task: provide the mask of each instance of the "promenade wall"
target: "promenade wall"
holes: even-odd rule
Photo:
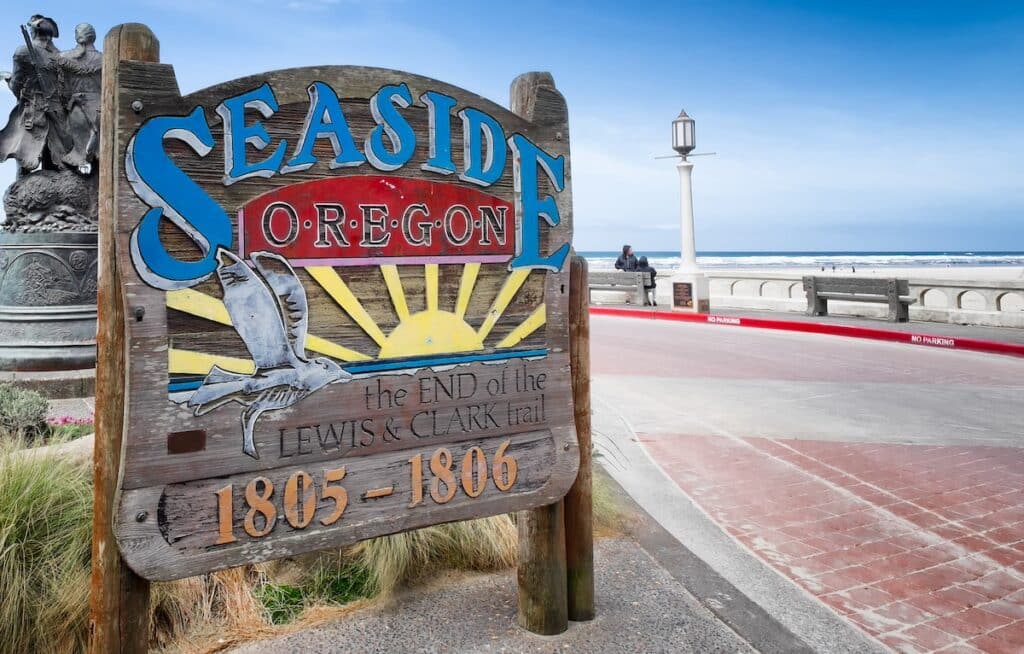
[[[911,320],[957,324],[1024,328],[1024,281],[996,281],[970,282],[947,279],[909,278],[910,295],[916,300],[910,307]],[[755,275],[728,274],[724,275],[712,273],[709,277],[712,308],[727,308],[765,310],[788,312],[804,312],[808,306],[800,275],[762,273]],[[881,304],[851,303],[829,301],[829,311],[834,314],[885,318],[887,307]]]
[[[910,320],[969,325],[1024,328],[1024,280],[986,280],[974,282],[942,278],[917,277],[896,274],[909,280],[910,294],[916,301],[910,306]],[[802,273],[774,272],[728,272],[708,271],[712,309],[746,309],[759,311],[792,312],[801,313],[807,310],[807,302],[802,283]],[[886,305],[880,304],[829,301],[829,310],[831,314],[885,318],[887,311]],[[666,275],[664,279],[659,275],[658,303],[670,304],[671,287]],[[623,294],[594,292],[593,297],[595,303],[623,301]]]

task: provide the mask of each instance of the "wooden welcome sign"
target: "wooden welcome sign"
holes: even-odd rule
[[[120,60],[108,98],[116,121],[109,144],[117,275],[125,310],[125,399],[122,461],[113,530],[125,561],[142,578],[164,580],[331,547],[428,525],[548,505],[565,495],[576,478],[580,455],[574,428],[567,317],[572,216],[565,103],[546,75],[523,77],[513,87],[512,111],[443,82],[392,70],[339,66],[285,70],[234,80],[182,97],[170,65]]]

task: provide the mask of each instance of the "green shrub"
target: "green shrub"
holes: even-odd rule
[[[442,569],[496,570],[515,563],[516,531],[508,515],[473,521],[448,524],[366,541],[347,549],[302,557],[290,563],[299,573],[280,579],[270,572],[285,565],[248,566],[165,584],[154,584],[152,612],[153,644],[175,650],[180,641],[216,628],[218,640],[231,633],[235,642],[298,619],[307,608],[344,605],[354,600],[389,594],[399,583]],[[0,448],[0,644],[0,650],[61,654],[84,651],[87,640],[92,495],[89,468],[50,454],[27,456],[9,443]]]
[[[265,607],[273,624],[283,624],[292,621],[303,609],[307,600],[307,595],[301,587],[284,584],[276,584],[268,582],[260,585],[254,591],[257,597]]]
[[[45,438],[46,444],[52,444],[63,443],[78,439],[86,435],[94,433],[96,427],[90,422],[86,423],[48,424]]]
[[[23,437],[32,438],[46,432],[46,420],[48,409],[48,402],[40,393],[27,389],[21,388],[12,384],[0,384],[0,431],[11,437]]]
[[[267,580],[253,589],[256,596],[266,609],[271,622],[276,625],[291,622],[309,606],[318,604],[343,605],[358,599],[368,598],[372,596],[369,571],[356,562],[345,561],[338,564],[319,562],[306,574],[301,582],[296,584],[277,583]]]

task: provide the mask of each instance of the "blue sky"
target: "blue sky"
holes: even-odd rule
[[[570,107],[577,249],[614,249],[627,240],[643,251],[678,248],[678,179],[673,162],[652,157],[670,153],[670,122],[682,107],[697,120],[698,151],[717,151],[717,156],[694,159],[694,196],[698,250],[1024,250],[1024,3],[974,2],[642,2],[433,3],[395,0],[136,0],[132,1],[3,3],[0,19],[0,54],[5,60],[21,40],[16,26],[37,11],[56,18],[62,30],[59,47],[71,48],[75,23],[92,21],[101,37],[116,23],[134,21],[149,24],[161,41],[163,61],[174,64],[183,92],[261,70],[313,64],[360,64],[395,68],[443,79],[506,104],[509,81],[526,70],[551,70]],[[0,166],[0,187],[14,178],[13,161]],[[15,99],[0,88],[0,109],[7,113]]]

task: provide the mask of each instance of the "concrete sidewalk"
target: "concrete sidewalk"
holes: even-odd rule
[[[446,574],[427,585],[401,594],[382,607],[368,607],[328,624],[268,640],[251,643],[229,650],[235,654],[275,654],[279,652],[312,652],[347,654],[351,652],[405,653],[466,652],[564,652],[605,654],[645,652],[658,653],[748,653],[759,651],[714,616],[709,609],[694,599],[685,587],[632,539],[622,538],[599,541],[596,550],[596,618],[591,622],[571,623],[568,631],[558,636],[538,636],[516,626],[517,601],[515,571],[498,574]],[[760,651],[783,652],[779,647],[769,647]]]
[[[93,419],[95,411],[95,397],[88,397],[84,398],[58,399],[49,401],[48,419],[69,418],[78,420],[83,419]]]

